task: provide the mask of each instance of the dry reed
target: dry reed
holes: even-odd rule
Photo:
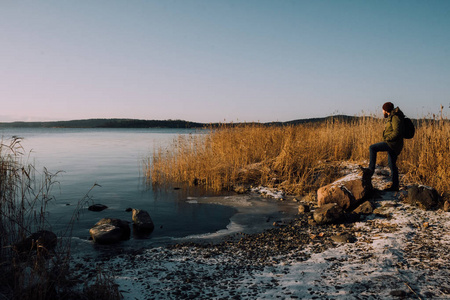
[[[402,154],[401,166],[405,174],[405,179],[411,182],[414,182],[436,188],[442,195],[450,196],[450,123],[447,118],[439,120],[423,120],[417,131],[415,137],[411,140],[407,141],[407,145]]]
[[[349,121],[336,118],[320,123],[312,123],[293,126],[270,126],[258,124],[247,124],[231,126],[224,125],[218,128],[210,128],[206,134],[181,135],[167,148],[155,149],[153,156],[148,158],[144,167],[147,181],[157,186],[173,183],[185,183],[191,185],[201,185],[215,190],[232,189],[237,185],[246,184],[271,186],[282,189],[291,194],[304,195],[333,180],[339,175],[337,165],[343,161],[352,161],[366,166],[369,158],[369,146],[373,143],[381,141],[385,120],[368,116],[355,118]],[[450,193],[450,157],[449,153],[450,123],[442,118],[431,122],[422,120],[416,131],[416,136],[411,140],[406,140],[404,150],[398,160],[400,171],[406,175],[403,179],[431,185],[443,193]],[[381,152],[377,164],[387,165],[387,156]]]
[[[14,139],[8,144],[0,143],[0,299],[93,299],[88,296],[94,289],[85,290],[85,295],[72,290],[72,280],[69,267],[70,263],[70,239],[58,239],[55,249],[46,249],[44,245],[36,241],[32,242],[32,246],[26,248],[19,245],[33,232],[50,229],[47,218],[47,205],[54,199],[51,195],[52,186],[57,182],[53,178],[58,174],[52,174],[44,168],[42,174],[38,174],[33,165],[22,162],[25,152],[20,143],[20,139]],[[94,287],[102,290],[101,297],[95,299],[119,299],[117,289],[112,283],[111,278],[104,274],[99,282],[98,277]],[[69,224],[66,234],[70,235],[73,223],[77,215],[77,210]],[[83,203],[88,198],[87,194],[79,203]]]

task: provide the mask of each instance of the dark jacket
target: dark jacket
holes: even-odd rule
[[[401,152],[403,147],[404,117],[405,117],[402,111],[397,107],[391,113],[387,119],[384,130],[383,135],[383,139],[394,151],[398,156]]]

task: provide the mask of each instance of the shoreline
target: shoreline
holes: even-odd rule
[[[274,298],[301,299],[397,299],[406,298],[427,299],[431,298],[440,299],[450,297],[450,281],[447,271],[450,267],[450,238],[444,234],[450,230],[449,214],[442,211],[424,211],[404,203],[398,198],[402,193],[382,192],[375,200],[378,213],[366,216],[363,220],[333,225],[309,225],[307,214],[298,215],[294,220],[257,234],[235,234],[216,244],[200,243],[184,243],[163,247],[110,254],[106,254],[95,261],[80,257],[74,257],[73,263],[78,266],[78,275],[86,280],[95,275],[97,265],[113,276],[124,299],[270,299]],[[351,242],[337,242],[338,236],[352,235],[355,239]],[[385,179],[377,178],[376,189],[386,183]],[[425,221],[430,226],[424,227]]]

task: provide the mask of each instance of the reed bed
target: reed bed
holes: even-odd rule
[[[154,154],[145,161],[144,170],[148,182],[156,186],[164,186],[171,184],[201,185],[216,191],[231,190],[240,185],[260,185],[276,187],[294,195],[304,195],[314,191],[319,187],[334,180],[339,176],[339,164],[345,161],[351,161],[367,167],[369,156],[368,146],[381,140],[385,120],[369,116],[364,116],[347,120],[336,117],[320,123],[312,123],[293,126],[271,126],[259,124],[223,125],[218,128],[209,128],[206,134],[179,135],[169,147],[162,147],[154,150]],[[450,123],[441,117],[440,120],[421,120],[416,130],[416,136],[411,140],[405,140],[405,148],[398,160],[400,171],[405,175],[403,179],[433,186],[443,193],[450,193]],[[387,154],[380,153],[377,164],[387,165]]]
[[[446,199],[450,198],[450,121],[441,117],[439,120],[435,119],[429,120],[422,120],[417,128],[415,137],[407,142],[406,146],[401,156],[401,168],[405,174],[405,180],[418,183],[436,188]]]
[[[50,202],[55,199],[51,196],[52,186],[58,182],[54,179],[57,174],[53,174],[44,169],[40,174],[33,165],[23,161],[25,152],[20,143],[20,139],[14,139],[7,143],[0,141],[0,299],[37,299],[41,300],[50,299],[121,299],[120,294],[112,283],[112,280],[108,273],[101,274],[91,286],[87,284],[82,292],[73,289],[73,279],[70,270],[70,239],[59,238],[55,248],[48,247],[35,241],[29,246],[23,247],[23,241],[34,232],[51,229],[47,219],[48,214],[47,209]],[[77,214],[76,210],[68,225],[66,235],[70,236],[72,226]],[[79,202],[86,201],[87,195]],[[96,297],[91,297],[94,293]]]

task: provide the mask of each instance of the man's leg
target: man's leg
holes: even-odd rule
[[[389,150],[388,153],[388,163],[391,171],[392,183],[391,189],[398,189],[399,187],[399,177],[398,168],[396,165],[397,157],[398,157],[396,153],[392,150]]]
[[[376,165],[377,153],[379,152],[388,151],[386,152],[392,151],[392,150],[386,142],[378,142],[380,143],[373,144],[369,147],[370,157],[369,169],[372,173],[373,174],[375,170]]]

